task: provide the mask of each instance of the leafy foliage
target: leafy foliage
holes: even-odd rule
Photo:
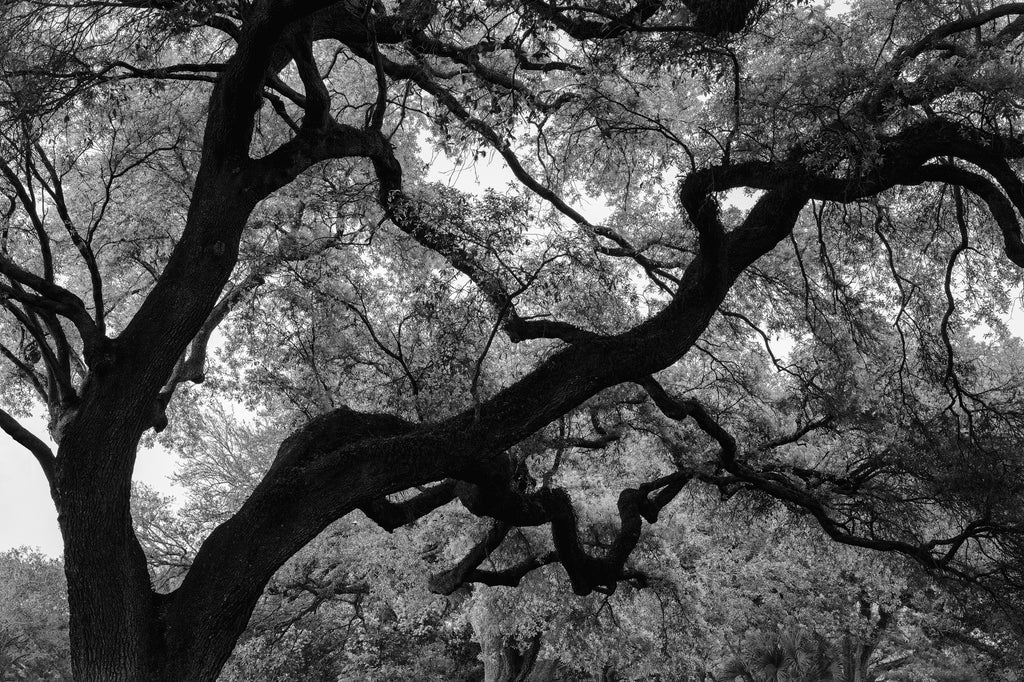
[[[68,610],[61,564],[31,550],[15,549],[0,554],[0,645],[0,680],[33,680],[58,682],[71,679],[68,633],[67,626]]]
[[[940,1],[821,3],[774,0],[613,0],[560,6],[547,0],[428,2],[159,2],[4,3],[0,18],[0,340],[0,427],[35,456],[48,478],[66,539],[72,656],[78,678],[171,680],[229,678],[418,678],[476,672],[471,630],[489,675],[743,676],[762,679],[868,676],[871,666],[921,678],[958,665],[994,679],[1017,662],[1022,592],[1022,343],[1008,327],[1024,264],[1020,48],[1024,27],[1019,5]],[[167,499],[130,482],[139,443],[178,452],[187,500]],[[17,424],[37,401],[47,407],[57,452]],[[441,165],[504,177],[492,187],[443,181]]]

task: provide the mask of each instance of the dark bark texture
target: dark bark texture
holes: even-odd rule
[[[615,233],[587,222],[527,172],[507,144],[441,89],[425,69],[382,56],[379,46],[401,44],[486,71],[474,54],[448,46],[424,31],[436,8],[430,3],[402,3],[394,16],[370,3],[257,0],[226,24],[213,15],[207,19],[237,42],[212,91],[200,166],[184,231],[158,281],[128,326],[114,339],[79,313],[82,301],[0,259],[0,273],[37,293],[11,293],[46,316],[72,318],[82,335],[89,374],[78,396],[63,386],[52,404],[60,427],[56,457],[11,424],[4,426],[36,455],[50,479],[65,544],[74,674],[80,682],[204,682],[216,679],[269,579],[284,562],[333,522],[358,508],[390,530],[453,500],[496,523],[478,550],[430,584],[446,594],[468,581],[515,586],[529,570],[556,562],[565,567],[575,592],[612,591],[620,580],[641,579],[626,567],[641,531],[698,471],[686,471],[622,492],[619,499],[620,529],[612,546],[596,557],[582,544],[571,499],[561,489],[530,491],[517,484],[505,452],[606,389],[625,383],[639,384],[668,418],[692,420],[720,446],[721,485],[745,484],[811,512],[834,537],[853,544],[802,489],[755,471],[739,460],[735,441],[696,403],[675,400],[651,377],[682,358],[697,342],[740,274],[788,236],[810,200],[850,203],[900,185],[942,182],[957,185],[985,201],[997,223],[1010,261],[1024,267],[1024,250],[1018,216],[1024,208],[1024,188],[1006,160],[1024,155],[1021,143],[935,116],[878,133],[869,171],[828,172],[807,159],[836,132],[827,127],[780,160],[740,162],[693,170],[679,185],[678,203],[699,236],[699,250],[675,279],[669,304],[621,335],[602,335],[561,322],[524,319],[514,309],[515,295],[404,194],[401,166],[381,129],[382,99],[359,129],[332,119],[329,95],[311,58],[313,41],[335,39],[384,78],[420,87],[493,146],[521,182],[582,227],[615,241]],[[350,157],[365,159],[379,180],[381,206],[392,223],[470,278],[487,298],[510,340],[557,339],[562,346],[498,394],[445,421],[415,424],[394,416],[337,409],[310,420],[282,443],[270,471],[238,512],[209,535],[180,587],[168,595],[153,591],[142,549],[133,531],[128,497],[139,439],[148,428],[161,428],[177,366],[197,336],[209,336],[209,320],[224,317],[218,303],[235,265],[245,224],[257,203],[320,161]],[[543,0],[525,0],[524,5],[575,41],[603,41],[641,30],[664,8],[661,1],[641,0],[620,16],[570,11]],[[293,99],[304,107],[292,139],[266,157],[250,159],[253,130],[264,91],[293,62],[305,89]],[[506,569],[482,570],[481,562],[513,526],[550,525],[555,550]],[[748,26],[759,3],[736,0],[723,15],[706,2],[687,2],[690,24],[675,32],[711,42]],[[538,659],[539,644],[520,652],[500,643],[498,680],[548,680],[552,671]],[[739,225],[725,228],[717,197],[740,186],[764,191]],[[884,119],[888,97],[875,93],[864,102],[865,119]],[[932,547],[884,546],[933,563]],[[385,497],[417,486],[431,486],[404,504]],[[658,265],[634,253],[636,263],[657,278]],[[948,159],[965,161],[985,174],[959,168]],[[140,3],[173,11],[177,2]],[[523,68],[537,68],[526,56],[516,56]],[[629,254],[628,243],[618,239],[617,253]]]

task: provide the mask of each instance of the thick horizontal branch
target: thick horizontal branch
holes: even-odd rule
[[[682,3],[691,14],[687,23],[649,25],[648,21],[657,15],[666,4],[661,0],[639,0],[623,14],[615,14],[597,6],[573,5],[567,7],[543,0],[527,0],[526,5],[573,38],[581,41],[614,39],[635,32],[691,33],[695,38],[714,37],[737,33],[746,28],[758,5],[757,0],[724,0],[713,5],[691,0]],[[581,16],[570,16],[565,13],[569,8]],[[598,19],[586,18],[588,14]]]
[[[365,503],[358,508],[371,520],[386,531],[391,532],[403,526],[408,525],[456,499],[456,481],[449,480],[425,489],[408,499],[398,502],[392,502],[385,497]]]
[[[729,261],[713,269],[698,255],[685,271],[676,297],[666,308],[632,330],[613,337],[581,341],[555,353],[523,377],[479,406],[440,423],[415,425],[387,415],[368,415],[340,409],[315,420],[284,443],[272,468],[236,516],[214,531],[201,549],[174,602],[183,619],[223,619],[219,609],[202,603],[207,584],[225,571],[247,576],[230,608],[245,618],[265,582],[281,563],[336,518],[385,495],[446,478],[458,478],[487,493],[462,492],[460,499],[475,513],[494,516],[514,525],[539,525],[550,522],[552,505],[558,509],[559,541],[568,548],[568,554],[556,545],[560,557],[588,569],[588,559],[572,556],[572,508],[548,491],[546,504],[506,490],[511,475],[501,453],[606,388],[649,374],[673,363],[688,350],[704,330],[727,291],[730,281],[751,261],[775,246],[792,228],[805,199],[801,193],[779,190],[763,195],[742,224],[728,235],[725,253]],[[636,492],[626,493],[622,501],[625,531],[618,547],[627,548],[633,540],[641,506]],[[615,573],[600,563],[595,575],[579,577],[576,589],[606,588]],[[612,558],[618,564],[624,553],[620,548]]]
[[[558,552],[551,551],[538,556],[532,556],[520,561],[513,565],[503,569],[482,569],[478,568],[468,573],[465,578],[465,583],[477,583],[489,586],[498,586],[517,587],[528,574],[542,567],[558,562]]]
[[[266,156],[247,165],[246,179],[252,192],[265,196],[290,182],[301,173],[316,163],[327,160],[346,158],[377,158],[383,154],[388,143],[378,131],[367,131],[331,120],[320,121],[317,127],[302,128],[296,136]]]
[[[751,161],[704,169],[688,175],[681,185],[680,195],[684,203],[696,205],[700,198],[710,192],[722,192],[741,187],[766,190],[777,189],[788,185],[798,188],[811,199],[847,203],[878,194],[899,184],[916,184],[921,167],[936,158],[952,156],[960,158],[1001,176],[1000,165],[1006,163],[1006,158],[1018,158],[1024,155],[1024,141],[974,129],[950,120],[935,117],[910,126],[892,136],[878,136],[878,161],[865,174],[835,175],[813,170],[813,164],[807,163],[806,155],[828,140],[829,130],[823,131],[819,139],[793,151],[788,159],[773,162]]]

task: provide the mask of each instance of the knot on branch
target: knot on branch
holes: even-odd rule
[[[47,424],[47,427],[51,437],[55,443],[61,443],[66,433],[68,428],[77,416],[78,412],[78,408],[77,404],[71,403],[66,403],[50,407],[50,418]]]

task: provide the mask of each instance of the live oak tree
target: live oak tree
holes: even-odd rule
[[[645,527],[688,485],[760,495],[807,515],[836,542],[908,556],[930,570],[998,591],[1009,614],[1019,613],[1021,362],[1004,322],[1023,264],[1019,61],[1024,5],[926,0],[833,7],[752,0],[558,3],[280,1],[212,2],[72,2],[2,5],[2,327],[7,376],[0,426],[35,456],[49,482],[65,544],[74,674],[80,680],[214,680],[274,572],[332,522],[358,509],[387,529],[405,525],[452,501],[494,522],[480,543],[433,584],[441,592],[469,582],[516,585],[533,569],[558,562],[580,596],[645,579],[628,563]],[[131,475],[140,440],[171,425],[188,383],[202,383],[216,328],[247,309],[256,337],[236,338],[242,395],[269,391],[292,406],[296,421],[247,501],[209,534],[173,591],[155,590],[130,512]],[[620,472],[616,526],[600,544],[586,538],[559,469],[623,438],[651,447],[651,459]],[[467,196],[430,183],[420,155],[432,149],[465,159],[488,152],[516,181],[506,195]],[[550,546],[520,553],[503,567],[483,563],[519,527],[549,527]],[[16,421],[35,400],[47,407],[56,453]],[[743,359],[763,348],[780,373],[770,391]],[[327,359],[321,341],[350,331],[359,342]],[[772,348],[780,334],[796,343],[788,357]],[[587,220],[585,203],[597,202],[604,219]],[[438,392],[442,376],[460,388]]]

